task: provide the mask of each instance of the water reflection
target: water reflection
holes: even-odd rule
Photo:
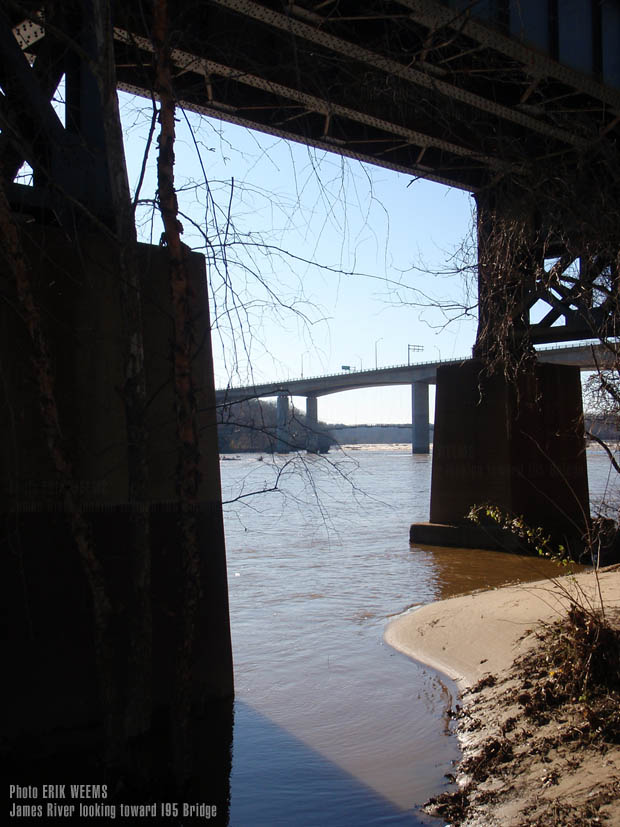
[[[445,599],[483,589],[491,589],[512,583],[533,581],[557,576],[562,572],[557,564],[547,559],[495,551],[421,546],[411,546],[412,554],[418,556],[418,565],[427,565],[432,571],[432,580],[436,593],[436,599]],[[572,570],[581,570],[585,567],[573,565]]]

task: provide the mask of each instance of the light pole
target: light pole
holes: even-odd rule
[[[408,365],[412,364],[411,363],[410,360],[410,356],[411,352],[422,352],[424,349],[424,347],[420,345],[414,344],[408,344]]]
[[[311,355],[312,351],[308,350],[307,350],[301,353],[301,377],[303,380],[304,376],[304,356],[309,355]]]
[[[356,358],[358,358],[360,363],[360,372],[363,370],[362,365],[362,360],[361,356],[358,355],[360,354],[355,354]]]
[[[378,365],[377,346],[378,342],[382,341],[384,337],[380,337],[382,338],[377,339],[374,344],[375,354],[375,368],[378,369]]]

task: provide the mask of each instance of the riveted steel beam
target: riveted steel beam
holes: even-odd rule
[[[412,13],[413,19],[430,27],[449,27],[462,33],[484,46],[495,50],[519,62],[532,78],[547,77],[553,78],[610,106],[620,113],[620,91],[598,82],[593,78],[551,58],[543,53],[522,43],[473,18],[468,10],[460,11],[451,9],[440,3],[429,0],[395,0],[398,4],[408,8]]]
[[[436,147],[452,154],[474,159],[487,166],[497,168],[504,166],[500,161],[490,156],[478,153],[471,149],[383,119],[375,117],[353,108],[340,105],[295,89],[214,61],[199,58],[189,53],[174,49],[171,53],[172,63],[178,68],[184,71],[191,71],[204,76],[217,75],[301,104],[308,110],[327,116],[338,116],[367,125],[400,138],[404,138],[419,147]],[[152,51],[152,44],[147,38],[135,37],[120,29],[115,29],[115,37],[120,41],[139,46],[146,51]]]
[[[337,146],[324,139],[308,136],[304,136],[282,128],[265,124],[259,124],[254,120],[235,113],[231,108],[223,107],[215,102],[211,105],[191,102],[181,98],[178,103],[183,109],[250,129],[258,130],[268,135],[333,153],[375,166],[418,177],[448,186],[456,187],[469,192],[474,192],[476,188],[462,174],[459,180],[458,171],[443,176],[440,171],[422,167],[416,168],[416,164],[405,164],[382,157],[352,150],[342,145]],[[145,92],[143,88],[120,81],[118,88],[130,94],[144,96]]]
[[[251,0],[211,0],[216,4],[254,19],[322,46],[344,56],[372,66],[386,73],[400,78],[423,88],[430,89],[447,97],[521,126],[579,149],[585,149],[588,144],[583,138],[543,122],[521,112],[444,81],[427,73],[402,64],[385,56],[348,41],[286,15],[282,14]]]

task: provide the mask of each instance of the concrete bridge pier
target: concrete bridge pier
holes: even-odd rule
[[[522,515],[528,527],[544,527],[555,541],[578,555],[582,547],[581,539],[590,517],[579,368],[565,365],[539,364],[512,383],[500,375],[486,376],[482,360],[473,359],[458,365],[443,366],[438,369],[430,512],[430,522],[411,525],[410,539],[413,543],[459,547],[524,549],[514,537],[503,531],[490,519],[477,526],[467,516],[472,506],[489,504],[499,507],[504,514]]]
[[[479,321],[473,359],[457,364],[440,366],[437,370],[430,523],[411,526],[412,542],[479,548],[526,548],[514,535],[500,529],[488,514],[478,526],[467,517],[472,506],[496,506],[504,515],[521,516],[528,527],[544,529],[556,547],[561,544],[575,555],[580,555],[590,516],[579,367],[544,363],[524,358],[515,374],[504,372],[507,354],[526,357],[532,335],[548,341],[551,334],[532,323],[529,312],[538,297],[537,273],[542,264],[543,251],[554,227],[543,223],[528,194],[509,186],[483,190],[477,197]]]
[[[291,443],[289,427],[289,398],[288,394],[280,394],[277,398],[276,425],[276,449],[277,453],[289,453],[291,449]]]
[[[306,398],[306,449],[308,453],[318,453],[319,449],[318,440],[318,421],[317,398],[315,395],[308,395]]]
[[[0,391],[0,427],[12,436],[0,445],[0,539],[11,553],[5,555],[3,572],[10,637],[6,650],[11,717],[6,736],[16,744],[57,742],[59,751],[65,748],[63,733],[71,732],[71,744],[87,744],[94,757],[100,746],[98,725],[106,718],[105,685],[116,687],[118,709],[126,702],[127,677],[136,656],[129,643],[142,622],[152,634],[151,655],[146,661],[154,710],[173,709],[184,608],[181,506],[175,487],[178,441],[174,414],[175,398],[167,345],[174,337],[168,288],[170,263],[167,248],[139,245],[136,254],[143,279],[141,308],[148,407],[145,417],[149,476],[143,499],[131,495],[125,410],[119,389],[125,387],[122,310],[119,291],[120,254],[107,235],[85,233],[70,239],[61,227],[26,224],[20,238],[33,286],[34,300],[41,308],[55,365],[54,392],[71,469],[63,479],[48,444],[48,430],[39,416],[40,402],[31,361],[32,344],[15,297],[0,307],[0,355],[8,380]],[[198,395],[201,482],[194,510],[199,552],[196,579],[200,595],[195,622],[196,633],[188,681],[195,721],[206,720],[212,702],[233,698],[233,680],[209,316],[204,258],[193,253],[188,258],[196,339],[204,343],[191,364]],[[137,580],[136,514],[148,515],[150,526],[148,576]],[[93,609],[93,569],[111,609],[103,621]],[[97,629],[114,655],[103,674],[97,663]],[[80,551],[86,545],[96,563],[86,571]],[[74,506],[67,502],[69,491],[81,518],[80,526],[71,520]],[[149,594],[152,616],[146,611],[143,594]]]
[[[412,383],[412,454],[428,454],[430,450],[429,433],[429,383],[420,381]]]

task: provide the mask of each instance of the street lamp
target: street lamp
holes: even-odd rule
[[[383,340],[383,336],[382,338],[377,339],[374,344],[375,354],[375,368],[378,369],[377,345],[378,343]]]
[[[408,365],[412,364],[411,363],[410,360],[410,356],[411,352],[420,352],[424,350],[424,347],[420,345],[414,344],[408,344]]]

